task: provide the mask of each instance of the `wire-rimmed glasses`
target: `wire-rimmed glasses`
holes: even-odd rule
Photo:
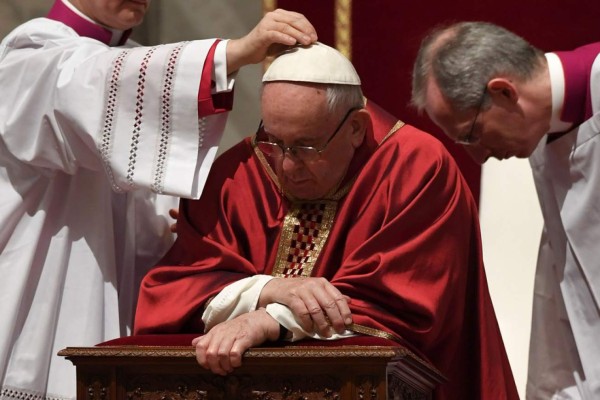
[[[257,141],[256,145],[262,153],[269,157],[276,159],[282,158],[286,153],[291,155],[296,159],[306,162],[312,162],[319,158],[322,152],[325,151],[328,146],[340,130],[352,112],[360,109],[355,107],[348,110],[333,133],[325,143],[324,145],[319,148],[311,146],[285,146],[280,143],[267,141]],[[257,132],[257,137],[260,132],[264,131],[263,126],[263,122],[261,119]]]
[[[470,145],[474,145],[478,144],[481,138],[480,135],[475,135],[474,132],[475,127],[483,106],[486,97],[487,89],[487,85],[483,91],[478,105],[476,113],[470,128],[469,133],[462,137],[455,140],[456,145],[457,144],[469,146]]]

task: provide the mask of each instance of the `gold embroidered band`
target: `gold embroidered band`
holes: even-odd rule
[[[284,219],[275,266],[272,275],[280,277],[310,276],[320,253],[329,235],[337,207],[337,201],[320,201],[317,202],[294,203]]]
[[[352,331],[356,333],[359,333],[364,335],[378,337],[383,338],[394,341],[400,343],[403,341],[397,336],[382,330],[377,329],[353,323],[349,325],[348,324],[347,329]]]

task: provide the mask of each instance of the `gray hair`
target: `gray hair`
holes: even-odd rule
[[[412,103],[419,111],[425,107],[426,92],[428,77],[433,77],[438,87],[446,99],[459,111],[477,107],[482,99],[488,82],[494,77],[505,74],[521,80],[529,80],[545,62],[543,52],[536,48],[519,36],[499,26],[484,22],[461,22],[447,27],[437,28],[423,40],[414,65],[412,83]]]
[[[326,97],[328,112],[332,113],[345,112],[352,108],[365,108],[365,101],[360,85],[330,84],[314,84],[319,85],[326,89]],[[260,91],[261,96],[266,84],[271,82],[263,82]]]
[[[327,94],[326,92],[328,109],[330,113],[345,112],[352,108],[365,108],[365,103],[361,87],[357,85],[349,85],[333,84],[331,85],[326,85],[327,89]]]

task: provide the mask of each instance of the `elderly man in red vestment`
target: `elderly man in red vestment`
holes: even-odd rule
[[[358,77],[350,62],[334,49],[320,44],[297,48],[280,55],[266,72],[261,100],[263,120],[255,136],[247,138],[221,156],[211,172],[200,201],[181,201],[177,241],[165,258],[143,281],[137,310],[136,333],[206,332],[193,341],[199,363],[217,374],[226,374],[241,364],[244,350],[282,337],[293,341],[308,337],[329,340],[358,335],[386,337],[416,350],[444,373],[449,380],[436,391],[436,399],[513,399],[518,397],[488,291],[483,266],[476,205],[452,157],[434,137],[396,120],[372,103],[365,104]]]

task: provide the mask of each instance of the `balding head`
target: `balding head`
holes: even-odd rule
[[[499,26],[484,22],[463,22],[435,29],[423,40],[414,65],[413,72],[412,104],[420,110],[425,108],[427,86],[432,79],[444,96],[458,110],[466,110],[477,106],[487,82],[495,76],[504,75],[523,80],[531,78],[544,64],[543,53],[515,34]]]

